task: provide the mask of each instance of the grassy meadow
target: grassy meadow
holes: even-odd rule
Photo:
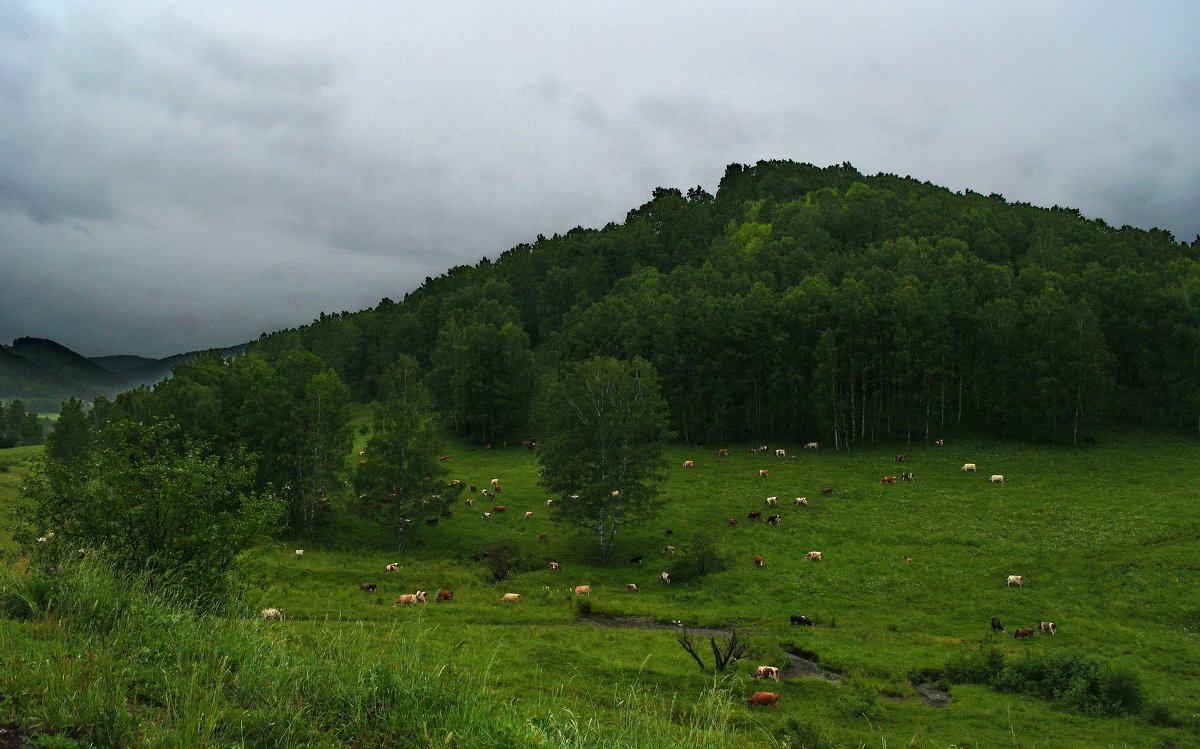
[[[252,588],[245,617],[209,625],[215,635],[193,662],[219,663],[223,653],[258,642],[274,679],[354,679],[353,674],[387,666],[407,680],[399,690],[448,715],[431,718],[412,746],[657,746],[677,741],[703,746],[1132,747],[1200,746],[1200,448],[1192,434],[1130,431],[1098,434],[1097,447],[1068,448],[968,437],[934,445],[881,445],[848,453],[781,443],[756,456],[746,444],[669,448],[661,517],[622,533],[612,566],[597,566],[593,540],[553,521],[538,487],[536,455],[517,446],[486,450],[451,444],[446,477],[482,488],[497,477],[506,511],[483,520],[489,499],[457,506],[435,526],[413,525],[402,556],[395,551],[394,529],[363,520],[334,504],[328,532],[318,539],[272,544],[251,562]],[[978,648],[991,643],[1012,656],[1079,654],[1136,674],[1155,713],[1114,717],[1082,714],[1055,701],[955,683],[947,707],[927,706],[914,689],[914,673],[941,671],[948,660]],[[190,711],[164,708],[155,728],[130,727],[148,745],[184,745],[185,724],[198,745],[229,745],[228,726],[246,723],[243,739],[274,709],[319,702],[276,686],[243,689],[216,665]],[[750,654],[722,674],[703,673],[675,642],[679,629],[634,626],[675,621],[694,628],[738,629],[751,637]],[[21,663],[51,662],[96,643],[95,636],[36,620],[3,623],[4,648]],[[671,564],[667,544],[686,556],[698,534],[711,534],[728,567],[691,583],[662,585],[656,577]],[[320,713],[319,728],[290,733],[292,745],[389,745],[368,740],[370,719],[354,711]],[[788,650],[818,656],[820,666],[842,678],[790,678],[777,685],[748,678],[755,665],[789,666]],[[7,517],[29,448],[0,452],[0,519]],[[499,583],[478,556],[504,543],[520,551],[525,564]],[[143,669],[135,650],[105,649],[115,672]],[[755,689],[781,692],[780,709],[747,708],[743,700]],[[1013,631],[1045,620],[1057,622],[1059,634],[1014,641]],[[428,590],[427,605],[392,606],[397,594]],[[258,622],[255,610],[282,608],[285,622]],[[746,519],[751,510],[783,516],[778,526]],[[912,470],[916,480],[885,486],[879,479]],[[31,689],[9,670],[5,690]],[[789,625],[793,613],[811,617],[814,628]],[[437,590],[454,590],[454,602],[434,603]],[[595,624],[580,614],[630,617]],[[1005,577],[1022,574],[1026,587],[1006,587]],[[577,599],[570,589],[590,584],[592,595]],[[990,618],[998,616],[1008,631],[994,635]],[[519,604],[500,603],[507,592],[521,593]],[[359,591],[363,581],[379,584],[375,595]],[[38,726],[62,725],[39,711]],[[821,563],[804,560],[811,549],[823,552]],[[11,697],[0,708],[21,717]],[[967,461],[978,464],[977,474],[958,470]],[[993,472],[1005,475],[1005,484],[988,483]],[[215,715],[224,726],[200,730]],[[711,664],[705,637],[698,652]],[[338,720],[359,728],[339,733]],[[773,455],[783,447],[794,463]]]

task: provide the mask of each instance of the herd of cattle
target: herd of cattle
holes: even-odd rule
[[[1056,622],[1042,621],[1035,627],[1019,627],[1013,634],[1013,639],[1029,639],[1038,631],[1054,635],[1058,632]],[[748,706],[769,706],[777,709],[781,694],[755,691],[746,701]],[[413,593],[400,594],[394,601],[393,606],[405,606],[427,603],[427,591],[418,590]],[[753,678],[781,680],[781,670],[772,666],[758,666],[752,672]],[[914,472],[901,472],[899,476],[884,476],[880,484],[895,484],[900,481],[915,482]],[[790,625],[814,627],[814,622],[807,615],[790,615]],[[262,618],[269,620],[283,620],[283,614],[280,608],[262,609]],[[491,479],[490,488],[483,491],[484,496],[492,500],[500,490],[499,479]],[[1024,587],[1025,581],[1022,575],[1008,575],[1005,587]],[[455,598],[452,590],[439,590],[434,600],[438,602],[453,602]],[[509,592],[501,595],[498,600],[503,603],[520,603],[522,594]],[[365,581],[358,588],[363,593],[378,593],[378,583]],[[485,520],[491,518],[493,513],[504,513],[509,507],[502,505],[493,505],[490,512],[481,513]],[[573,588],[574,596],[591,595],[591,585],[578,585]],[[804,560],[819,562],[823,560],[822,551],[808,551]],[[991,625],[992,632],[1004,632],[1005,628],[997,617],[992,617]],[[783,449],[775,449],[774,455],[792,462],[796,459]],[[959,471],[977,473],[977,463],[964,463]],[[793,507],[808,507],[808,497],[795,497]],[[1005,484],[1004,474],[994,474],[989,477],[989,483]],[[752,521],[762,519],[763,511],[750,511],[745,518]],[[660,583],[671,584],[670,574],[664,570],[657,576]],[[767,517],[768,524],[779,525],[783,515],[775,514]],[[899,454],[892,459],[899,465],[909,462],[909,455]],[[384,573],[396,572],[401,565],[397,562],[385,565]],[[754,555],[753,566],[762,567],[766,564],[763,555]],[[752,454],[769,454],[768,447],[764,445],[750,450]],[[766,505],[773,507],[778,506],[779,496],[766,497]],[[833,487],[820,488],[820,496],[834,496]],[[550,571],[561,571],[563,565],[552,560],[549,565]],[[757,476],[769,479],[771,469],[758,469]],[[627,583],[627,593],[636,593],[640,590],[635,583]],[[717,451],[718,458],[729,457],[729,449],[722,448]],[[695,469],[696,460],[683,461],[683,468]],[[820,449],[817,442],[808,442],[803,448],[811,450]],[[667,545],[662,551],[666,554],[674,554],[675,546]],[[738,526],[739,518],[728,518],[729,526]],[[533,519],[535,513],[526,510],[524,519]],[[554,499],[544,501],[546,507],[554,507]],[[643,557],[634,557],[630,563],[640,564]],[[305,550],[297,549],[294,556],[302,557]],[[933,442],[938,447],[945,446],[943,439]],[[474,505],[474,498],[467,498],[466,506]],[[913,558],[904,554],[904,562],[911,562]],[[538,539],[546,541],[546,533],[541,533]],[[614,491],[612,496],[620,496],[620,491]],[[673,532],[669,529],[665,532],[670,536]],[[478,487],[471,486],[472,494]]]

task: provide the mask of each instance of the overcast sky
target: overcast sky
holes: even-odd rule
[[[284,1],[0,0],[0,343],[23,335],[52,338],[85,355],[127,353],[155,356],[244,342],[263,332],[308,323],[322,311],[358,310],[411,291],[430,275],[575,226],[600,227],[646,201],[655,186],[716,188],[726,164],[783,158],[825,165],[849,161],[865,173],[889,172],[1036,204],[1070,206],[1115,225],[1164,228],[1189,242],[1200,228],[1200,2],[1174,2],[854,2],[512,2]]]

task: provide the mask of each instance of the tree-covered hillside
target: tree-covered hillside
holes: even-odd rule
[[[326,315],[307,326],[264,336],[249,348],[274,360],[301,346],[321,357],[364,400],[376,396],[379,375],[403,353],[416,357],[441,408],[461,433],[482,443],[520,437],[535,388],[534,368],[551,369],[598,355],[646,358],[658,370],[674,428],[686,440],[723,440],[747,437],[810,438],[843,445],[888,438],[925,439],[946,428],[968,427],[1000,434],[1064,441],[1080,439],[1095,423],[1115,421],[1200,427],[1200,243],[1182,244],[1165,231],[1112,227],[1067,208],[1041,208],[890,175],[864,176],[848,164],[823,168],[781,160],[728,166],[715,197],[702,189],[655,189],[652,200],[602,229],[577,228],[432,277],[398,303],[385,298],[374,310]]]

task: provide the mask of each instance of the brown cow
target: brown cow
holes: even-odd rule
[[[437,602],[446,601],[453,601],[453,591],[447,590],[442,590],[437,593],[436,600]]]
[[[1023,627],[1016,630],[1013,636],[1014,639],[1025,638],[1032,638],[1035,631],[1032,627]]]
[[[694,468],[694,461],[692,460],[687,460],[683,462],[683,467],[686,468]]]
[[[1056,624],[1052,622],[1041,621],[1038,628],[1042,632],[1048,632],[1052,635],[1056,635]]]
[[[527,511],[524,515],[525,520],[526,519],[533,519],[535,514],[531,511]]]
[[[547,499],[544,503],[545,508],[546,507],[550,507],[554,506],[555,503],[553,499]]]
[[[781,696],[779,693],[761,692],[754,692],[749,699],[746,700],[748,706],[754,706],[758,705],[765,706],[770,706],[775,709],[778,709],[778,704]]]
[[[548,536],[548,534],[543,532],[539,534],[538,539],[538,540],[543,541],[547,540]]]
[[[676,550],[676,547],[672,545],[667,545],[664,549],[664,553],[669,554],[675,554]]]
[[[897,482],[898,478],[894,476],[888,476],[881,479],[880,484],[894,484]]]
[[[748,513],[747,518],[751,520],[755,520],[760,519],[762,515],[762,511],[755,511]]]
[[[894,457],[894,462],[898,463],[902,463],[907,462],[908,458],[907,454],[901,454]]]
[[[499,513],[507,511],[507,506],[496,505],[492,507],[492,512],[496,512]]]
[[[718,457],[729,457],[729,450],[724,448],[717,450]]]
[[[519,603],[521,599],[520,594],[512,593],[507,593],[502,595],[501,601],[504,602],[515,603]]]
[[[761,469],[757,472],[759,477],[769,477],[771,471],[768,469]]]
[[[756,555],[753,559],[754,564],[758,567],[764,567],[764,560],[762,556]]]
[[[574,588],[574,595],[586,595],[590,596],[590,585],[579,585]]]
[[[823,496],[832,496],[834,493],[834,489],[831,487],[825,487],[820,490],[820,494]]]
[[[739,520],[735,518],[729,518],[728,521],[730,526],[737,526],[739,522]]]

